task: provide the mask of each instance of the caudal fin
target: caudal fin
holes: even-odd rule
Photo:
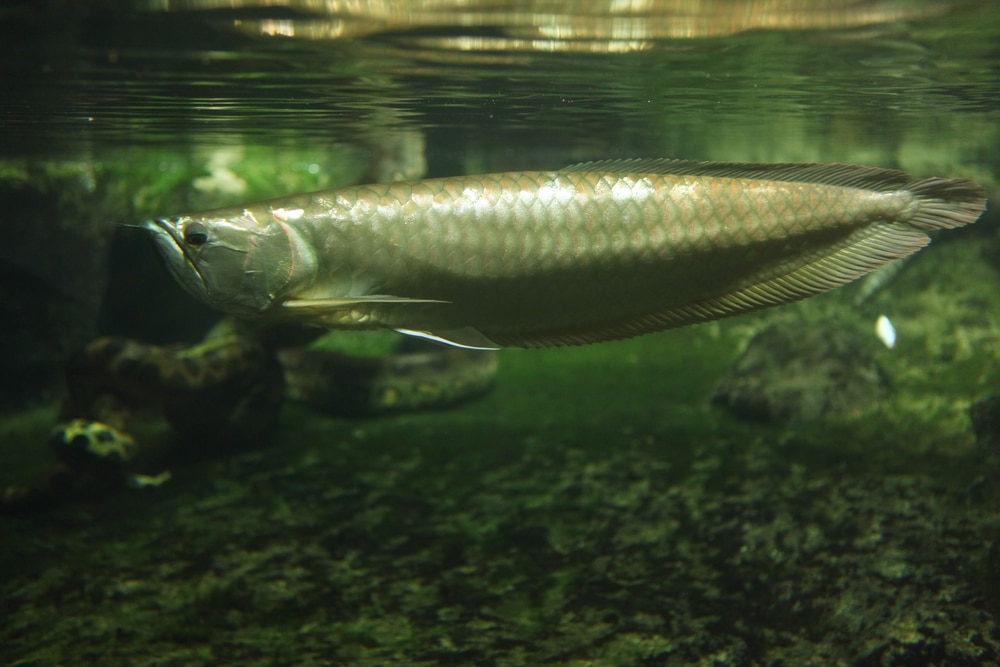
[[[917,229],[928,231],[945,228],[955,228],[974,222],[986,210],[986,200],[984,190],[976,183],[963,179],[928,178],[912,182],[903,188],[917,197],[920,204],[918,212],[906,223]]]
[[[931,241],[926,232],[939,229],[959,227],[974,222],[986,208],[985,194],[981,187],[969,180],[932,178],[899,182],[907,176],[900,172],[842,165],[817,165],[806,171],[812,182],[836,180],[838,184],[886,191],[909,191],[918,198],[918,211],[908,219],[877,222],[860,228],[834,247],[817,248],[814,258],[786,272],[771,276],[731,292],[592,330],[533,337],[490,335],[498,344],[522,347],[581,344],[627,337],[658,330],[708,321],[792,302],[841,286],[892,262],[912,254]],[[749,165],[758,169],[789,169],[792,165]],[[707,166],[695,164],[690,170],[705,170]],[[745,168],[745,165],[726,165],[728,169]]]

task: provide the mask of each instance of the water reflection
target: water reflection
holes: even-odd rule
[[[686,2],[661,0],[601,2],[534,0],[520,2],[284,0],[117,0],[74,4],[76,15],[60,16],[23,5],[0,20],[0,76],[7,92],[0,100],[5,136],[0,153],[74,152],[78,147],[263,143],[272,148],[360,143],[370,145],[389,132],[422,133],[430,151],[518,152],[518,164],[558,166],[569,160],[632,154],[748,159],[884,161],[912,130],[952,146],[984,143],[982,129],[996,126],[995,28],[1000,5],[979,2],[746,0]],[[829,154],[845,144],[884,151],[876,155]],[[784,152],[771,149],[776,145],[810,145],[810,151]],[[439,171],[465,169],[465,164],[437,164]]]
[[[149,0],[144,7],[156,11],[181,11],[232,10],[274,13],[264,18],[233,18],[232,25],[248,33],[274,37],[326,40],[431,30],[436,35],[418,37],[421,45],[468,51],[508,51],[513,50],[618,52],[649,48],[653,40],[725,37],[749,31],[770,30],[837,30],[940,17],[982,3],[954,0],[950,2],[902,0],[736,0],[500,0],[471,3],[460,0],[388,0],[361,2],[354,0],[287,0],[278,4],[270,0]]]

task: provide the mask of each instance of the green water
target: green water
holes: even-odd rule
[[[761,314],[584,348],[501,352],[496,387],[487,397],[447,410],[352,421],[287,404],[267,436],[234,449],[189,451],[156,424],[142,432],[174,479],[159,488],[82,498],[39,511],[0,515],[0,663],[23,665],[412,665],[988,665],[1000,661],[999,445],[976,441],[968,409],[1000,388],[1000,258],[995,213],[971,228],[943,234],[887,286],[858,307],[856,286]],[[667,156],[717,160],[853,162],[977,180],[995,197],[1000,143],[1000,6],[987,2],[657,3],[612,15],[598,3],[500,3],[456,10],[443,3],[318,3],[150,2],[12,4],[0,11],[0,200],[4,205],[0,292],[10,314],[4,318],[0,486],[25,484],[43,475],[55,459],[44,443],[56,416],[63,365],[74,349],[96,334],[127,335],[158,343],[197,340],[216,317],[174,286],[145,240],[106,224],[374,179],[555,167],[598,158]],[[708,400],[753,336],[773,324],[797,331],[844,326],[886,375],[888,389],[876,403],[799,422],[746,423]],[[890,315],[899,338],[890,351],[873,334],[878,315]]]

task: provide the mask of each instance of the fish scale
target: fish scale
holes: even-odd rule
[[[359,186],[147,222],[175,276],[193,293],[228,312],[316,323],[335,328],[386,327],[467,347],[502,345],[526,347],[589,343],[705,321],[793,301],[839,286],[922,247],[929,241],[926,231],[972,223],[986,207],[983,192],[976,184],[960,179],[915,179],[899,171],[849,165],[705,163],[673,160],[623,160],[580,164],[559,171],[514,172]]]

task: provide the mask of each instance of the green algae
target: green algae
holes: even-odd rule
[[[8,485],[22,483],[27,479],[32,479],[40,476],[52,465],[52,458],[45,442],[56,420],[56,408],[50,405],[44,405],[0,417],[0,442],[3,448],[5,465],[0,470],[0,488],[4,488]]]
[[[792,427],[742,424],[705,405],[714,380],[736,358],[742,341],[768,322],[834,313],[867,327],[869,318],[832,297],[773,314],[582,349],[503,353],[495,392],[458,410],[369,420],[334,420],[289,405],[273,435],[242,454],[203,459],[175,471],[175,481],[159,490],[62,510],[46,517],[10,517],[0,528],[19,556],[17,567],[5,564],[4,600],[15,613],[4,631],[4,654],[27,664],[100,658],[105,664],[541,664],[845,664],[942,660],[986,665],[998,655],[991,605],[975,594],[983,577],[997,584],[987,565],[999,527],[989,503],[964,494],[977,460],[967,425],[927,406],[959,411],[974,394],[964,360],[913,353],[930,344],[931,323],[882,359],[896,379],[894,396],[866,413]],[[991,347],[972,346],[968,363],[990,363]],[[916,271],[892,288],[905,296]],[[906,370],[919,359],[930,379]],[[947,264],[928,260],[927,271],[948,272]],[[67,548],[75,554],[72,568],[59,557]],[[984,336],[971,328],[955,336]]]
[[[172,214],[285,195],[290,192],[302,192],[327,188],[356,181],[366,168],[367,162],[363,152],[346,146],[328,145],[309,150],[283,150],[258,144],[195,147],[113,149],[79,163],[93,169],[95,181],[112,190],[115,201],[128,203],[128,208],[117,221],[133,223],[152,216]]]

